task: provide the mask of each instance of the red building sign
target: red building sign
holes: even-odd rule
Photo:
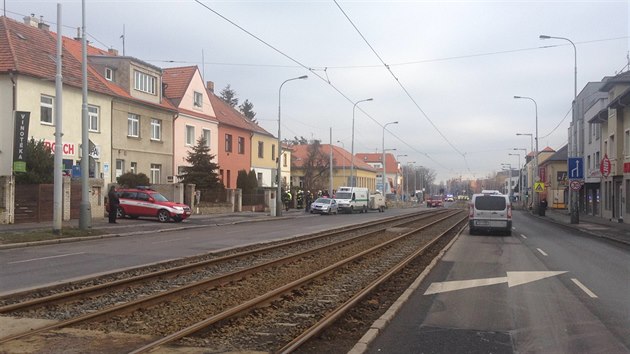
[[[607,156],[607,154],[605,154],[600,164],[600,171],[602,175],[602,176],[607,177],[610,175],[611,169],[611,162]]]

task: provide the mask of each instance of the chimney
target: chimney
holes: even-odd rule
[[[209,91],[213,93],[214,93],[214,83],[211,81],[207,81],[207,86],[206,86]]]
[[[75,37],[74,36],[74,40],[78,40],[77,41],[81,40],[81,28],[79,27],[77,27],[77,33]]]
[[[118,56],[118,50],[117,50],[113,48],[109,48],[108,50],[108,54],[110,54],[112,56]]]
[[[38,24],[38,28],[43,29],[41,30],[49,31],[50,29],[50,25],[46,24],[43,20],[43,16],[40,16],[40,22]]]
[[[25,16],[24,19],[24,23],[33,27],[38,27],[38,24],[39,22],[35,16],[35,14],[33,13],[29,16]]]

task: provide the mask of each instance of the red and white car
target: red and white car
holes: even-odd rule
[[[171,219],[176,222],[180,222],[187,218],[191,215],[191,209],[188,205],[180,203],[172,202],[158,192],[147,188],[137,188],[135,189],[119,189],[116,191],[119,197],[120,203],[117,213],[117,218],[122,218],[126,216],[131,218],[146,217],[157,217],[160,222],[167,222]],[[107,210],[109,213],[109,205],[107,205]]]

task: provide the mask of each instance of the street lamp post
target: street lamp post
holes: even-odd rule
[[[279,89],[278,117],[278,135],[277,142],[278,146],[277,169],[277,175],[276,210],[276,217],[282,216],[282,188],[281,169],[282,151],[281,128],[281,91],[284,84],[290,81],[297,80],[306,79],[308,78],[307,74],[302,76],[285,80],[280,86]]]
[[[343,169],[343,175],[344,179],[346,178],[345,171],[345,160],[342,165]],[[344,154],[345,152],[345,145],[342,141],[338,140],[337,139],[337,143],[340,143],[341,144],[343,149],[344,149]],[[346,181],[347,183],[347,180]]]
[[[516,133],[517,136],[529,136],[530,138],[530,151],[534,152],[533,151],[533,134],[529,133]]]
[[[395,181],[396,197],[396,201],[398,201],[398,179],[397,177],[398,165],[396,167],[396,177]],[[396,162],[398,163],[399,157],[407,157],[407,154],[399,154],[401,155],[396,155]]]
[[[534,103],[535,107],[535,140],[534,163],[534,172],[532,182],[532,187],[534,183],[539,178],[538,167],[538,116],[537,103],[533,98],[524,96],[514,96],[515,99],[526,99],[530,100]],[[538,205],[538,195],[536,191],[532,188],[533,198],[533,209],[534,213],[538,213],[539,206]]]
[[[544,35],[540,35],[539,38],[542,39],[556,39],[568,41],[573,47],[574,51],[574,99],[572,104],[573,106],[573,113],[575,116],[576,112],[575,107],[577,103],[577,50],[574,42],[567,38],[563,37],[559,37]],[[579,191],[575,190],[571,190],[569,194],[570,198],[570,214],[571,224],[579,224]],[[577,142],[574,142],[573,146],[569,152],[569,157],[574,157],[578,156],[577,147]]]
[[[522,190],[523,192],[523,187],[522,172],[523,166],[521,166],[520,154],[521,153],[517,154],[519,158],[519,193],[521,200],[520,200],[522,205],[523,203],[523,195]],[[519,148],[513,148],[513,150],[518,151],[523,151],[525,156],[526,156],[527,152],[527,149]],[[514,154],[509,154],[512,155],[516,155]]]
[[[350,176],[351,184],[350,186],[353,187],[355,186],[354,175],[354,140],[355,114],[355,110],[357,105],[362,102],[373,101],[373,98],[370,98],[362,100],[356,102],[353,106],[352,127],[351,149],[351,172]]]
[[[512,167],[510,163],[501,163],[503,170],[507,170],[504,168],[507,167],[509,172],[508,177],[508,187],[507,185],[508,192],[509,197],[510,195],[510,199],[511,201],[513,196],[512,179]]]
[[[407,175],[405,179],[406,188],[406,194],[408,197],[409,193],[408,181],[409,177],[409,165],[417,163],[414,161],[410,162],[408,162],[406,163],[407,169]]]
[[[390,122],[383,125],[382,144],[382,162],[383,166],[382,181],[382,193],[384,197],[386,193],[386,187],[385,189],[386,181],[386,155],[384,142],[385,132],[387,126],[393,124],[398,124],[398,121],[393,121],[395,122]],[[390,150],[394,150],[395,152],[395,149],[388,149]]]

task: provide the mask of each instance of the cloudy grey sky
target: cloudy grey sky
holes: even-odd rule
[[[331,127],[334,143],[351,150],[352,103],[369,97],[375,101],[358,104],[355,121],[355,152],[382,152],[383,125],[396,120],[400,124],[387,126],[385,149],[395,148],[403,163],[412,161],[436,171],[439,181],[455,177],[470,178],[482,177],[501,169],[502,162],[517,165],[517,156],[507,156],[515,148],[530,148],[530,139],[514,134],[535,132],[534,104],[530,101],[513,99],[515,95],[533,97],[538,105],[540,149],[549,146],[556,150],[566,144],[574,82],[573,77],[574,52],[570,43],[560,40],[539,40],[539,34],[569,38],[577,45],[578,93],[588,81],[598,81],[628,68],[628,1],[348,1],[252,0],[248,1],[140,0],[87,0],[87,31],[93,44],[102,48],[113,47],[122,52],[123,25],[126,33],[125,53],[161,67],[196,65],[203,69],[205,80],[214,81],[217,92],[230,83],[241,101],[248,99],[253,103],[260,125],[277,135],[278,89],[283,80],[307,74],[310,79],[287,83],[282,90],[282,137],[317,138],[328,144]],[[64,35],[74,36],[81,23],[81,0],[4,0],[8,17],[19,19],[30,12],[50,23],[56,21],[56,2],[63,4]]]

